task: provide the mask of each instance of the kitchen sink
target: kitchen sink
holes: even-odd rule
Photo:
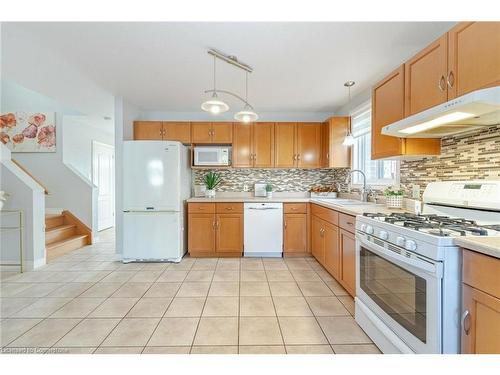
[[[359,200],[349,199],[322,199],[320,198],[316,200],[323,202],[341,206],[362,206],[373,205],[373,203],[367,202],[363,202]]]

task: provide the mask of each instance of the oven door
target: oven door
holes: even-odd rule
[[[409,252],[377,238],[358,232],[356,236],[356,296],[377,316],[415,353],[441,353],[441,300],[442,264]]]

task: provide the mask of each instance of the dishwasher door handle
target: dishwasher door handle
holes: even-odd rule
[[[271,207],[257,208],[249,207],[251,208],[247,208],[247,209],[252,210],[279,210],[280,208],[275,207]]]

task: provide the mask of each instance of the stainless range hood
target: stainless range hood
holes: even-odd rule
[[[488,126],[500,124],[500,86],[475,91],[426,110],[386,126],[382,128],[381,134],[404,138],[439,138]]]

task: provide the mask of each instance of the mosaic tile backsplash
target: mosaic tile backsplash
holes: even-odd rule
[[[407,160],[402,160],[400,167],[402,187],[406,190],[407,196],[411,196],[411,188],[414,183],[420,185],[422,193],[428,182],[452,180],[500,179],[500,124],[473,132],[460,134],[442,139],[442,152],[440,156]],[[253,184],[257,182],[272,183],[275,192],[307,192],[312,186],[319,185],[331,186],[335,182],[341,192],[349,192],[348,187],[345,181],[349,168],[340,169],[213,169],[222,176],[222,181],[217,190],[224,192],[242,192],[244,183],[248,185],[249,191],[253,191]],[[203,177],[208,170],[193,170],[193,180],[195,184],[203,184]],[[352,188],[353,193],[358,190]],[[375,193],[382,194],[381,190]]]
[[[311,187],[316,185],[329,186],[336,182],[344,182],[346,174],[348,169],[212,169],[221,176],[222,181],[216,190],[223,192],[242,192],[244,184],[248,185],[249,191],[253,191],[254,187],[254,183],[268,183],[272,184],[275,192],[307,192]],[[203,177],[207,172],[207,170],[193,170],[193,180],[195,184],[203,184]]]
[[[422,192],[428,183],[433,181],[487,179],[500,179],[500,125],[487,127],[481,130],[469,133],[460,134],[442,139],[441,148],[441,155],[434,157],[423,158],[416,160],[402,161],[400,166],[401,184],[409,194],[412,184],[420,184]]]

